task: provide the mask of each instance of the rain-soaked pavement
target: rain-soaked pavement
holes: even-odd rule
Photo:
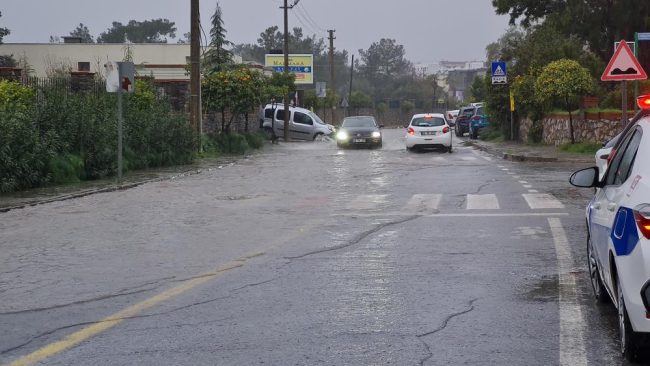
[[[516,163],[503,161],[455,141],[454,153],[405,151],[400,130],[384,130],[384,147],[379,150],[339,150],[331,141],[282,144],[228,166],[170,180],[155,181],[126,190],[98,194],[0,213],[0,364],[93,365],[419,365],[479,364],[484,365],[623,364],[618,351],[616,316],[612,305],[596,305],[592,298],[585,266],[584,206],[591,192],[570,187],[566,178],[578,166],[558,163]]]

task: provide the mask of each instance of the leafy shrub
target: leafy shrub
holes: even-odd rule
[[[24,86],[16,82],[4,80],[0,80],[0,109],[15,113],[25,113],[33,107],[34,101],[34,93],[32,89]]]
[[[602,146],[602,144],[592,143],[577,143],[573,144],[565,144],[560,146],[560,150],[572,153],[576,153],[594,155]]]
[[[260,131],[252,133],[245,133],[244,136],[249,147],[253,149],[259,149],[263,147],[266,136]]]
[[[483,140],[490,141],[501,140],[503,139],[503,135],[500,129],[500,128],[499,128],[492,125],[486,127],[479,130],[479,138]]]
[[[228,154],[244,154],[249,147],[246,139],[243,135],[233,132],[227,133],[222,133],[216,136],[215,140],[219,150],[223,153]]]
[[[84,163],[81,157],[71,154],[66,154],[53,157],[48,164],[48,170],[50,173],[50,182],[56,184],[76,183],[85,178],[85,174]]]

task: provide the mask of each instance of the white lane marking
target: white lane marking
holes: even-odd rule
[[[462,157],[461,160],[468,161],[474,161],[478,159],[475,157],[469,156],[467,157]]]
[[[348,203],[346,207],[350,210],[365,210],[380,209],[387,204],[388,195],[373,194],[371,195],[360,195],[356,198]]]
[[[559,209],[564,208],[564,205],[558,200],[550,194],[540,193],[532,193],[530,194],[524,194],[522,195],[528,204],[531,209]]]
[[[516,173],[511,172],[507,172],[508,175],[513,175]]]
[[[520,176],[516,175],[514,175],[513,178],[516,179],[520,179]]]
[[[486,194],[482,195],[468,194],[467,197],[467,210],[490,209],[488,210],[495,209],[500,209],[499,205],[498,200],[495,194]]]
[[[520,180],[519,183],[524,184],[528,184],[528,182],[523,180]]]
[[[533,189],[529,189],[528,192],[531,193],[537,193],[540,191]]]
[[[507,168],[503,168],[500,170],[505,171],[509,171],[509,169]]]
[[[587,365],[584,333],[586,326],[578,299],[576,280],[576,276],[572,272],[575,268],[573,258],[564,229],[559,218],[548,218],[555,246],[558,264],[559,282],[559,286],[560,346],[559,365],[563,366],[565,365],[578,366]]]
[[[449,218],[466,217],[470,218],[479,217],[492,217],[499,218],[522,217],[554,217],[558,216],[563,217],[569,216],[569,213],[563,212],[551,212],[537,213],[516,212],[512,213],[464,213],[442,214],[435,214],[421,215],[421,217],[432,218]],[[409,217],[414,215],[411,213],[400,212],[394,211],[395,212],[371,213],[340,213],[330,215],[333,217],[345,216],[362,217],[369,217],[373,218],[382,217]]]
[[[504,168],[504,166],[502,165],[497,165],[498,168]]]
[[[480,156],[485,160],[488,161],[492,161],[492,158],[484,156]]]
[[[432,161],[433,160],[439,162],[447,162],[447,159],[443,157],[433,157]]]
[[[532,188],[532,185],[526,184],[527,185],[523,185],[523,187],[528,189]]]
[[[442,198],[442,194],[414,194],[410,199],[406,205],[405,210],[412,212],[419,212],[436,210],[438,207]]]

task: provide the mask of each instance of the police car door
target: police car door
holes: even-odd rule
[[[642,137],[641,128],[631,130],[621,145],[612,161],[604,179],[604,187],[598,191],[590,207],[590,231],[600,270],[603,274],[603,279],[609,289],[613,289],[611,279],[609,260],[610,248],[618,255],[626,254],[620,245],[626,228],[626,224],[634,225],[634,217],[625,208],[621,208],[621,202],[629,190],[633,180],[630,176],[634,162]]]

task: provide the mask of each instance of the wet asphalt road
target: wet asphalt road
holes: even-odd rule
[[[570,187],[566,179],[578,166],[570,164],[505,162],[456,141],[454,154],[405,152],[401,130],[384,130],[384,147],[379,150],[339,150],[330,142],[280,144],[233,165],[174,180],[152,183],[126,190],[0,213],[0,364],[93,365],[443,365],[455,364],[484,365],[624,364],[618,352],[616,313],[611,305],[595,305],[586,273],[584,207],[591,192]],[[524,195],[543,195],[544,200],[530,202]]]

